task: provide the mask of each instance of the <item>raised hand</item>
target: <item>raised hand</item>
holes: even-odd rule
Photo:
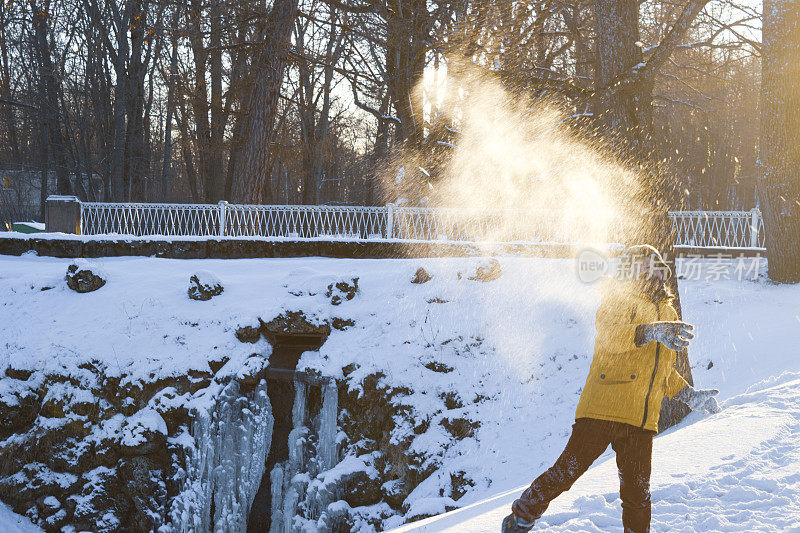
[[[656,341],[661,343],[668,348],[675,351],[679,351],[687,347],[694,335],[691,331],[695,328],[690,324],[679,321],[661,321],[640,325],[637,329],[637,340],[642,341],[636,343],[641,346],[651,341]]]

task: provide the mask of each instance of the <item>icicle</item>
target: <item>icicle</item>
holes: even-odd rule
[[[293,428],[295,428],[306,425],[307,415],[307,384],[299,380],[295,379],[294,383],[295,389],[295,395],[292,413],[292,418]]]
[[[297,512],[297,508],[299,501],[299,496],[297,491],[291,483],[291,480],[286,480],[289,486],[284,499],[283,508],[284,529],[282,533],[291,533],[294,531],[293,524],[294,518]]]
[[[221,445],[218,451],[218,465],[214,471],[215,477],[214,500],[215,505],[214,524],[215,531],[233,532],[238,531],[246,531],[249,512],[264,473],[266,458],[271,442],[271,435],[274,422],[266,390],[266,381],[262,381],[253,393],[253,398],[238,396],[231,401],[222,404],[219,415],[219,441]]]
[[[270,514],[271,523],[269,533],[284,533],[283,506],[284,467],[282,462],[275,465],[270,475],[271,489],[271,516]]]
[[[211,465],[214,461],[215,449],[211,434],[212,414],[204,410],[197,410],[194,414],[190,432],[194,438],[191,444],[183,442],[185,457],[181,492],[174,499],[170,513],[171,519],[175,530],[184,533],[195,531],[207,531],[211,530],[210,519],[210,509],[213,496],[211,482]]]
[[[338,393],[335,381],[322,386],[322,405],[318,415],[314,417],[313,424],[316,431],[316,448],[315,455],[309,457],[309,445],[315,440],[309,437],[310,429],[305,425],[310,422],[307,403],[308,385],[296,380],[292,416],[293,428],[288,435],[288,459],[275,466],[271,474],[272,494],[272,509],[270,533],[294,533],[300,530],[300,525],[294,525],[300,502],[305,502],[309,505],[307,492],[309,483],[319,472],[330,469],[337,463],[338,457],[337,441]],[[312,521],[318,518],[326,505],[332,501],[333,494],[327,493],[322,497],[321,505],[315,499],[304,512],[309,513]]]
[[[273,513],[271,519],[270,533],[290,533],[294,530],[293,521],[297,511],[297,507],[305,492],[305,485],[301,482],[294,482],[295,476],[306,466],[307,460],[304,453],[309,430],[305,425],[308,418],[307,401],[307,384],[295,379],[295,395],[292,412],[293,429],[289,432],[288,445],[289,459],[277,465],[271,474],[271,481],[273,488]],[[280,481],[280,488],[275,487]],[[274,494],[279,494],[277,499]]]
[[[335,382],[331,381],[323,385],[323,398],[322,407],[319,417],[319,423],[317,453],[317,463],[320,472],[330,469],[337,463],[337,447],[336,440],[338,431],[337,426],[338,404],[338,390]]]

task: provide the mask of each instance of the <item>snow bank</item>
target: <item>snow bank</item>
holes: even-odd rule
[[[236,333],[241,326],[254,326],[290,312],[302,312],[312,323],[338,322],[319,351],[304,353],[298,366],[345,382],[348,391],[358,397],[365,381],[373,380],[375,396],[391,395],[391,432],[386,443],[396,455],[381,460],[385,469],[411,461],[416,481],[408,487],[386,486],[394,495],[394,513],[427,512],[435,507],[411,504],[421,498],[477,499],[488,488],[514,482],[495,475],[522,450],[523,441],[539,442],[547,450],[546,429],[570,418],[591,350],[596,290],[579,282],[570,260],[505,258],[499,260],[500,277],[487,282],[471,279],[488,261],[478,258],[359,260],[311,258],[293,259],[190,260],[122,257],[95,260],[112,279],[101,291],[79,295],[67,289],[62,277],[70,260],[30,256],[0,258],[0,322],[6,344],[0,352],[0,367],[33,371],[35,375],[85,376],[87,365],[103,368],[105,375],[119,380],[119,386],[135,391],[143,384],[209,371],[209,361],[227,361],[215,378],[236,377],[254,352],[268,358],[271,347],[262,337],[252,344],[238,341]],[[225,292],[206,302],[193,302],[185,297],[185,279],[198,270],[211,271],[226,282]],[[497,441],[495,435],[518,425],[518,416],[526,418],[520,437],[509,445]],[[433,276],[426,284],[410,283],[420,265]],[[161,394],[156,400],[167,407],[188,399]],[[331,416],[323,417],[325,439],[332,442]],[[358,443],[344,443],[345,455],[362,453]],[[532,468],[540,463],[538,455],[525,454]],[[332,456],[318,457],[320,464],[335,466]],[[332,450],[331,442],[325,442],[320,449]],[[545,399],[554,407],[541,409]]]
[[[800,526],[800,444],[800,420],[797,415],[800,408],[800,373],[787,374],[781,382],[758,391],[737,396],[725,402],[721,413],[706,417],[692,414],[682,423],[655,439],[651,488],[653,503],[652,527],[654,531],[694,532],[699,531],[796,531]],[[593,532],[622,531],[616,463],[613,457],[606,453],[569,491],[555,500],[533,531]],[[497,530],[500,522],[509,512],[511,503],[526,486],[521,487],[466,508],[397,529],[397,533],[430,531],[474,533]]]
[[[0,502],[0,529],[5,533],[38,533],[42,531],[39,527],[35,526],[30,520],[13,512],[6,504]]]
[[[0,369],[33,371],[32,381],[45,374],[85,377],[87,365],[98,365],[123,388],[209,371],[209,362],[225,362],[216,377],[249,373],[253,352],[269,358],[271,347],[262,337],[249,344],[238,340],[236,330],[297,311],[316,324],[339,322],[320,349],[302,355],[299,367],[338,379],[352,396],[342,409],[350,409],[361,400],[389,401],[394,415],[384,446],[385,455],[374,468],[394,468],[392,453],[400,449],[414,466],[418,484],[404,488],[393,480],[381,486],[382,504],[353,506],[339,499],[328,504],[328,514],[349,513],[360,530],[383,529],[456,506],[465,506],[522,485],[554,460],[565,444],[591,357],[594,334],[594,315],[599,299],[595,286],[579,282],[572,259],[499,258],[501,276],[488,282],[470,279],[487,260],[476,258],[365,260],[309,258],[285,259],[185,260],[122,257],[96,260],[112,280],[100,291],[80,295],[67,289],[62,277],[70,260],[26,255],[0,258]],[[720,387],[722,399],[741,395],[752,383],[785,370],[800,371],[800,359],[785,348],[800,344],[798,290],[749,282],[686,282],[680,282],[685,316],[697,326],[697,338],[690,353],[697,385]],[[225,281],[225,292],[201,303],[186,298],[186,279],[197,270],[212,271]],[[597,520],[611,528],[618,526],[613,487],[605,490]],[[171,408],[187,407],[188,397],[163,391],[151,403]],[[370,455],[377,443],[342,442],[344,457]],[[357,290],[350,300],[332,292],[330,286],[358,277]],[[3,402],[21,402],[26,392],[0,380]],[[325,450],[331,450],[333,435],[330,416],[325,416]],[[433,277],[420,285],[410,283],[420,266]],[[590,508],[600,503],[587,494],[578,504]],[[189,444],[185,436],[170,436],[173,446]],[[316,460],[336,468],[327,452]],[[158,421],[149,417],[148,427],[158,433]],[[789,424],[788,420],[764,418],[772,424]],[[210,456],[196,458],[199,463],[217,461]],[[239,505],[250,497],[248,490],[234,504]],[[656,441],[667,442],[676,432],[670,432]],[[745,431],[764,432],[743,422]],[[585,516],[571,525],[582,530]]]
[[[800,360],[796,347],[800,345],[800,287],[764,282],[724,280],[683,280],[679,282],[684,318],[695,325],[696,337],[688,353],[696,386],[719,388],[723,411],[713,416],[690,414],[685,421],[655,438],[652,485],[653,531],[797,531],[800,527],[800,418]],[[556,499],[533,531],[621,531],[620,506],[615,459],[610,449],[567,493]],[[485,490],[488,498],[442,516],[407,525],[397,532],[426,531],[481,532],[495,530],[525,486],[556,458],[554,454],[543,465],[520,474],[520,485],[504,492]],[[568,425],[550,427],[554,431],[549,437],[559,453],[566,441]]]

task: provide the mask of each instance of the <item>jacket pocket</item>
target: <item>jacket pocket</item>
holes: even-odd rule
[[[633,424],[642,415],[638,411],[642,396],[641,392],[643,380],[638,371],[631,366],[621,367],[617,366],[600,367],[594,376],[586,398],[586,410],[588,415]]]
[[[611,368],[607,369],[601,369],[596,376],[596,383],[600,385],[617,385],[634,383],[640,379],[637,369],[633,368]]]

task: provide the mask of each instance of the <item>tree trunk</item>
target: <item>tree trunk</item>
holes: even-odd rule
[[[669,217],[667,200],[673,177],[659,174],[658,158],[655,152],[652,96],[659,61],[664,61],[684,32],[687,21],[693,20],[702,5],[701,0],[693,0],[689,2],[664,41],[658,57],[651,56],[651,69],[646,69],[639,41],[639,0],[594,0],[596,32],[596,56],[595,89],[598,96],[594,102],[594,110],[601,128],[611,139],[623,159],[642,165],[647,195],[645,201],[652,218],[643,225],[642,235],[634,237],[639,241],[653,245],[660,250],[666,260],[674,265],[674,237]],[[688,407],[675,400],[665,399],[661,409],[660,430],[678,423],[688,412]],[[676,368],[689,383],[693,383],[687,350],[677,353]],[[668,284],[675,297],[676,309],[681,317],[681,307],[677,280],[674,275]]]
[[[72,194],[72,189],[69,179],[64,137],[61,127],[60,110],[58,94],[58,88],[50,49],[49,36],[49,5],[40,6],[31,0],[31,8],[33,12],[33,20],[35,43],[38,58],[40,82],[41,105],[44,111],[41,118],[46,124],[47,138],[42,140],[49,145],[48,150],[57,177],[57,194]]]
[[[175,9],[172,23],[171,42],[172,50],[171,48],[170,66],[168,83],[167,106],[165,123],[162,168],[160,184],[161,186],[161,201],[165,202],[169,201],[169,195],[171,179],[172,145],[172,125],[175,108],[175,95],[177,70],[178,48],[178,37],[177,30],[179,9]]]
[[[184,103],[181,101],[180,111],[182,112],[176,117],[180,130],[180,142],[182,158],[184,162],[188,186],[191,200],[195,202],[200,201],[197,178],[194,166],[194,160],[189,141],[188,124],[187,126],[188,118]]]
[[[132,201],[144,201],[144,180],[146,171],[145,152],[144,109],[145,94],[144,85],[146,70],[146,66],[143,60],[145,41],[145,20],[147,16],[147,2],[137,0],[128,2],[133,6],[132,18],[133,22],[130,26],[131,46],[131,53],[128,68],[128,83],[127,114],[128,118],[126,151],[128,168],[128,191],[127,200]]]
[[[196,150],[198,158],[198,170],[205,201],[210,202],[211,192],[213,185],[213,178],[210,165],[212,157],[211,142],[211,128],[209,120],[209,109],[207,79],[207,73],[208,51],[204,42],[204,31],[202,27],[203,13],[203,6],[201,0],[191,0],[191,43],[194,66],[193,77],[195,81],[191,102],[196,132]]]
[[[7,42],[5,12],[3,8],[0,8],[3,17],[0,21],[0,94],[10,100],[14,100],[10,90],[11,82],[11,76]],[[11,154],[13,161],[20,162],[20,151],[15,114],[13,107],[9,105],[1,106],[7,134],[8,144],[11,149]]]
[[[292,29],[296,13],[298,0],[276,0],[267,19],[263,33],[265,41],[259,46],[251,74],[252,83],[242,109],[246,113],[241,133],[242,137],[242,150],[237,156],[237,171],[233,177],[232,192],[232,200],[238,202],[266,203],[270,202],[269,169],[270,143],[273,137],[277,113],[277,105],[287,59],[287,54]]]
[[[417,85],[422,79],[425,63],[426,18],[428,13],[426,0],[412,0],[408,2],[392,0],[389,5],[387,24],[389,35],[387,41],[387,66],[386,77],[393,104],[401,121],[400,138],[413,148],[421,148],[424,138],[423,103],[420,91],[415,91]]]
[[[121,20],[115,21],[116,31],[120,37],[117,41],[117,47],[113,63],[116,78],[114,92],[113,127],[113,144],[110,169],[111,195],[111,201],[124,201],[127,193],[125,165],[126,145],[126,121],[128,90],[128,75],[126,66],[129,49],[128,44],[128,30],[132,3],[128,2],[125,6]]]
[[[369,206],[376,205],[382,198],[382,177],[385,171],[386,162],[389,151],[389,125],[388,121],[379,120],[377,124],[375,144],[372,151],[369,171],[367,176],[365,205]],[[387,93],[382,99],[379,111],[382,115],[386,115],[389,110],[389,97]]]
[[[797,58],[800,53],[800,2],[787,0],[764,0],[762,82],[760,156],[759,161],[761,173],[758,183],[759,202],[763,216],[770,277],[775,282],[800,283],[800,84],[800,64]]]
[[[210,151],[207,172],[205,177],[206,189],[205,194],[207,203],[216,203],[223,199],[224,182],[223,167],[223,140],[226,118],[223,107],[222,96],[223,92],[222,81],[222,54],[221,37],[222,33],[220,0],[212,0],[210,8],[210,48],[209,52],[211,87]]]
[[[299,102],[298,108],[300,137],[302,144],[302,189],[301,204],[311,205],[316,203],[316,194],[317,184],[314,173],[314,156],[318,142],[315,127],[317,110],[315,106],[313,84],[313,67],[308,60],[300,59],[298,66],[298,83],[297,98]],[[299,22],[296,24],[297,30],[295,39],[296,47],[301,54],[306,54],[304,30]]]
[[[40,141],[41,162],[40,177],[40,212],[39,214],[41,223],[45,221],[46,199],[49,193],[49,168],[48,163],[49,159],[48,148],[48,143],[46,140],[48,136],[46,119],[44,118],[41,107],[39,111],[40,117],[40,132],[41,136]]]
[[[608,88],[643,61],[642,49],[637,44],[640,38],[639,29],[639,0],[594,0],[596,32],[596,58],[595,88]],[[650,79],[628,85],[622,90],[613,92],[596,101],[594,112],[604,130],[633,157],[650,158],[652,149],[653,119],[652,96],[654,82]]]

